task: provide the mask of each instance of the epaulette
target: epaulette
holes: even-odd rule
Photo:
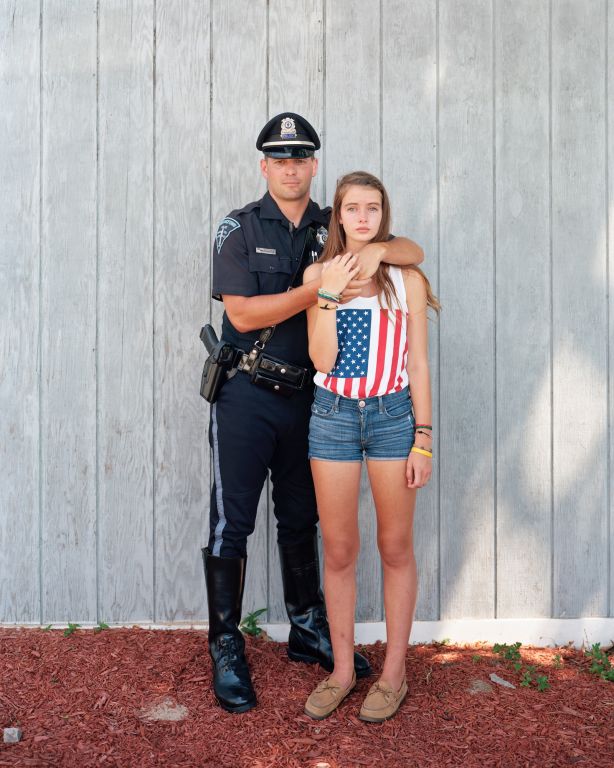
[[[256,209],[260,207],[261,201],[257,200],[249,203],[242,208],[233,210],[228,216],[232,218],[245,213],[249,213]]]

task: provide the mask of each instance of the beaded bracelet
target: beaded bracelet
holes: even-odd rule
[[[420,454],[431,458],[433,457],[433,453],[424,449],[414,446],[411,448],[411,452],[415,452]]]
[[[327,291],[323,289],[319,289],[317,293],[318,297],[325,299],[331,300],[337,302],[341,302],[341,297],[339,294],[335,294]]]

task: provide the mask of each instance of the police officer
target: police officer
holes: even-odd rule
[[[292,660],[319,664],[329,672],[333,669],[332,649],[319,575],[316,529],[317,508],[307,455],[310,408],[313,395],[312,371],[308,353],[305,309],[316,302],[319,280],[301,284],[304,267],[318,258],[326,238],[330,208],[322,209],[310,199],[310,184],[318,169],[314,152],[320,148],[319,136],[309,122],[298,114],[286,112],[271,119],[260,132],[255,146],[265,154],[259,165],[269,188],[263,198],[231,212],[219,225],[213,246],[213,297],[224,301],[222,338],[236,350],[234,366],[211,409],[209,439],[213,455],[214,481],[211,496],[209,545],[203,552],[209,609],[209,647],[214,667],[214,692],[221,706],[229,712],[245,712],[256,704],[239,625],[245,579],[247,538],[254,530],[258,500],[270,469],[285,603],[291,626],[287,653]],[[409,240],[398,238],[389,243],[368,245],[360,256],[371,256],[373,272],[381,259],[396,263],[420,263],[422,250]],[[371,671],[367,659],[355,653],[356,677],[368,676]],[[361,281],[346,291],[347,299],[361,290]]]

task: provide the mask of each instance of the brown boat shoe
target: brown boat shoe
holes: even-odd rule
[[[308,698],[304,708],[304,712],[313,719],[320,720],[327,718],[339,705],[348,694],[352,691],[356,684],[356,676],[354,671],[350,684],[347,688],[343,688],[340,684],[329,676],[317,685]]]
[[[396,691],[386,684],[379,681],[375,682],[371,687],[364,701],[359,714],[359,718],[364,721],[371,722],[382,722],[393,717],[396,713],[408,692],[407,682],[404,680],[400,689]]]

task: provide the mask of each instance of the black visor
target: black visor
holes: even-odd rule
[[[303,147],[280,146],[278,147],[273,147],[263,150],[265,155],[270,157],[283,159],[286,158],[306,158],[314,156],[314,150]]]

